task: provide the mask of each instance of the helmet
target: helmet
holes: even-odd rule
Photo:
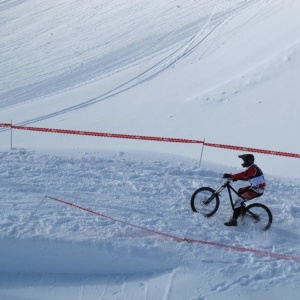
[[[253,164],[255,159],[253,154],[244,154],[237,156],[240,158],[245,162],[241,165],[244,167],[248,167]]]

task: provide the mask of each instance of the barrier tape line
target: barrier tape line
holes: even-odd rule
[[[103,137],[116,138],[131,139],[142,140],[157,141],[164,142],[187,143],[193,143],[202,144],[203,142],[204,141],[186,139],[174,138],[157,137],[136,135],[122,134],[108,133],[96,132],[76,130],[57,129],[49,128],[34,127],[26,126],[22,126],[12,125],[8,123],[0,123],[0,127],[9,127],[13,129],[22,130],[36,131],[41,132],[60,133],[64,134],[79,135],[94,136]]]
[[[113,138],[133,139],[138,140],[143,140],[164,142],[183,143],[187,143],[202,144],[209,147],[221,148],[226,149],[244,151],[266,154],[287,157],[300,158],[300,154],[287,152],[268,150],[246,147],[229,145],[223,144],[209,143],[204,141],[191,139],[173,138],[160,137],[148,136],[135,135],[123,134],[107,133],[86,131],[74,130],[61,129],[47,128],[37,127],[23,126],[13,125],[9,123],[0,123],[0,127],[8,127],[13,129],[35,131],[42,132],[59,133],[63,134],[80,135],[93,136]]]
[[[221,243],[202,240],[192,239],[183,237],[179,237],[169,234],[161,232],[144,227],[137,225],[111,217],[106,215],[80,206],[70,202],[53,197],[49,196],[44,196],[47,198],[55,201],[87,212],[119,223],[125,224],[132,227],[137,228],[141,230],[149,232],[153,234],[161,236],[165,238],[173,240],[177,242],[181,242],[194,243],[206,245],[214,246],[238,252],[248,252],[253,253],[260,256],[267,257],[275,258],[281,260],[294,261],[300,263],[300,258],[298,257],[264,251],[248,248],[239,247]]]
[[[220,144],[216,144],[210,143],[205,142],[205,146],[220,148],[224,148],[226,149],[243,151],[260,153],[264,154],[268,154],[273,155],[291,157],[296,158],[300,158],[300,154],[285,152],[278,151],[268,150],[261,149],[248,147],[236,146]]]

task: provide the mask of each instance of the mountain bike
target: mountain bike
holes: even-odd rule
[[[227,188],[228,193],[232,209],[234,209],[234,205],[232,196],[232,192],[238,195],[238,192],[232,187],[230,178],[228,179],[217,189],[215,190],[209,187],[202,187],[198,189],[192,194],[191,201],[191,207],[193,211],[200,213],[206,217],[210,217],[214,215],[217,211],[219,207],[220,201],[220,194],[223,190]],[[270,228],[272,223],[273,218],[270,209],[266,206],[260,203],[253,203],[249,205],[243,203],[240,217],[241,217],[243,223],[249,224],[258,230],[264,231]]]

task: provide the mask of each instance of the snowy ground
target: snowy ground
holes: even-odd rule
[[[0,127],[0,300],[46,299],[169,299],[211,300],[220,299],[298,299],[300,290],[299,235],[299,159],[257,154],[257,162],[265,171],[268,187],[262,201],[272,209],[274,222],[270,230],[264,233],[255,232],[241,224],[236,228],[224,228],[223,223],[230,215],[229,201],[224,195],[217,215],[207,219],[191,212],[189,201],[193,191],[200,186],[219,187],[223,173],[241,171],[237,151],[205,147],[201,167],[199,161],[202,145],[166,143],[40,133],[14,130],[11,150],[9,130]],[[211,142],[299,153],[298,120],[300,87],[298,83],[300,72],[299,2],[291,0],[257,1],[190,1],[176,0],[90,1],[84,4],[74,0],[54,1],[0,1],[1,22],[0,122],[45,127],[205,140]],[[192,239],[213,244],[178,242],[173,237]],[[77,208],[58,202],[50,197],[73,203]],[[277,253],[293,259],[276,258]],[[269,253],[268,257],[260,255],[260,250]]]
[[[299,254],[299,235],[297,231],[299,224],[300,205],[286,201],[293,198],[300,186],[294,183],[286,184],[269,177],[269,188],[265,198],[275,217],[272,230],[265,233],[252,232],[243,226],[236,229],[224,229],[223,222],[229,215],[229,203],[225,197],[216,216],[206,219],[190,212],[189,199],[192,191],[201,184],[215,186],[219,185],[221,173],[207,167],[200,172],[198,162],[179,160],[176,156],[172,160],[151,155],[127,155],[123,153],[67,153],[58,155],[38,153],[22,149],[2,153],[1,195],[8,195],[1,202],[2,217],[1,224],[1,291],[3,299],[63,299],[64,292],[68,299],[219,299],[233,294],[244,299],[258,295],[262,299],[267,291],[278,295],[278,289],[287,289],[292,296],[299,292],[299,263],[263,257],[252,253],[236,253],[219,247],[175,242],[164,237],[79,210],[56,202],[43,196],[53,196],[117,219],[160,232],[177,236],[203,240],[295,256]]]

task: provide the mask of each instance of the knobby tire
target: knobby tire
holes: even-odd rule
[[[190,205],[191,204],[192,211],[200,213],[206,217],[210,217],[215,214],[219,207],[219,196],[218,194],[214,194],[215,190],[209,187],[202,187],[198,189],[192,194]],[[204,202],[208,200],[209,198],[209,202]]]
[[[258,230],[265,231],[269,229],[271,227],[273,219],[272,213],[268,207],[260,203],[255,203],[248,205],[244,210],[242,214],[243,219],[247,218],[253,227],[257,228]]]

